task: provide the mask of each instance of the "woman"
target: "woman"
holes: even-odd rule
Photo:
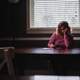
[[[73,38],[71,32],[71,30],[68,23],[69,22],[63,21],[59,23],[57,28],[56,31],[57,32],[52,33],[52,34],[49,40],[48,45],[49,48],[56,48],[63,49],[68,48],[72,48],[73,44]]]

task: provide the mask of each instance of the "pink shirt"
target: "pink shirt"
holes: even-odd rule
[[[64,36],[58,35],[60,34],[53,33],[50,38],[48,44],[54,44],[55,46],[55,48],[66,48],[66,44],[70,47],[71,46],[70,43],[71,43],[73,39],[71,35],[69,36],[65,35],[65,39]]]

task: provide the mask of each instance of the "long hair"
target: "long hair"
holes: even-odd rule
[[[66,27],[68,29],[68,33],[71,33],[71,29],[67,21],[61,21],[58,25],[58,27],[56,29],[56,33],[61,34],[61,30],[60,30],[62,26],[65,30]]]

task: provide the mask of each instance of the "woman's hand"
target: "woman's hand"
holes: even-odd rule
[[[48,44],[49,49],[50,48],[53,48],[55,46],[52,44]]]
[[[68,28],[64,29],[64,35],[68,33],[68,29],[66,29]]]

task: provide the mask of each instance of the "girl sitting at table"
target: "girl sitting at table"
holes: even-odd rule
[[[58,25],[58,26],[55,33],[54,31],[49,39],[48,46],[50,48],[56,48],[60,49],[71,48],[73,47],[73,38],[71,32],[71,27],[70,29],[69,25],[67,21],[61,21]]]

